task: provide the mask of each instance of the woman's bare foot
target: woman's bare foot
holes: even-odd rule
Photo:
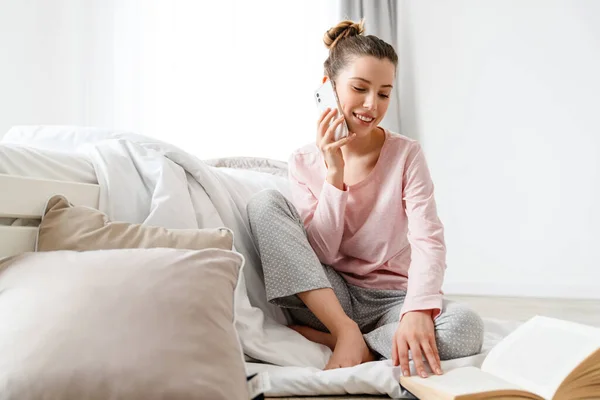
[[[291,325],[288,327],[299,333],[307,339],[313,342],[319,343],[324,345],[328,347],[333,351],[335,346],[336,341],[334,337],[329,333],[324,332],[311,328],[307,326],[299,325]]]
[[[349,323],[337,332],[337,337],[331,336],[336,340],[332,355],[324,370],[340,368],[351,367],[365,362],[374,361],[375,357],[366,344],[359,328],[357,324],[353,322]]]
[[[297,325],[290,325],[289,327],[311,341],[322,344],[330,348],[334,352],[324,370],[348,367],[375,360],[374,354],[369,350],[357,325],[353,323],[342,329],[341,329],[337,340],[332,334],[316,330],[307,326]]]

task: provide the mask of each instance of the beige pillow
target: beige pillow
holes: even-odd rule
[[[79,251],[110,249],[141,248],[154,248],[159,247],[198,250],[208,248],[217,248],[231,250],[233,243],[233,232],[227,228],[203,229],[173,229],[120,222],[111,222],[105,214],[92,208],[71,205],[65,197],[60,195],[54,195],[47,203],[43,218],[40,224],[36,251],[72,250]]]
[[[28,253],[0,261],[0,390],[2,399],[34,400],[177,399],[248,399],[245,370],[241,348],[233,323],[233,298],[243,258],[235,252],[216,249],[193,251],[160,248],[79,252],[67,251]]]

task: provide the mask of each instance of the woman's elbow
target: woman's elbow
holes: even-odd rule
[[[313,250],[317,256],[320,262],[327,265],[331,265],[333,263],[335,256],[335,249],[331,248],[327,243],[319,238],[309,235],[309,242]]]

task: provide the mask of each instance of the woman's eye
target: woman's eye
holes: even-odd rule
[[[359,92],[365,92],[366,90],[366,89],[355,87],[353,85],[353,89]]]
[[[388,98],[391,96],[384,94],[379,94],[380,97],[384,98]]]

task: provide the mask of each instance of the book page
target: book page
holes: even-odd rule
[[[423,386],[445,393],[455,396],[479,393],[500,390],[523,390],[523,388],[482,371],[478,368],[474,367],[463,367],[450,370],[441,375],[431,375],[427,378],[422,378],[418,376],[405,377],[401,377],[401,383],[407,390],[411,391],[410,386],[411,382]]]
[[[523,324],[494,347],[490,352],[482,365],[482,370],[520,386],[544,398],[551,399],[562,382],[586,357],[600,347],[600,329],[566,321],[537,316]]]

